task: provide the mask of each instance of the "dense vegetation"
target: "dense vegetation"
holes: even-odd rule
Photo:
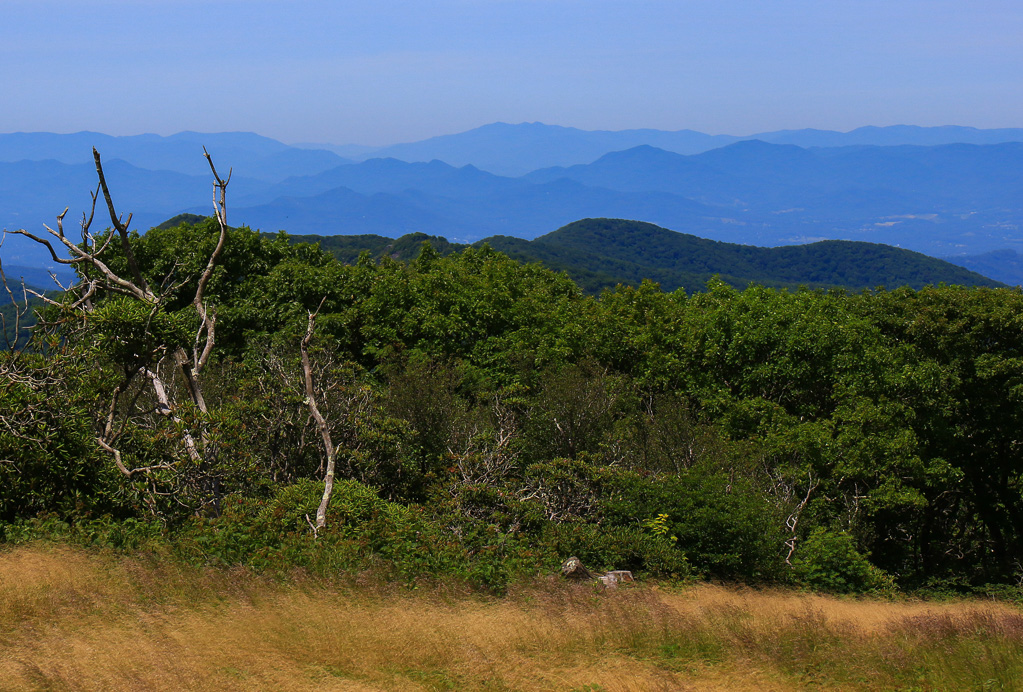
[[[666,292],[682,288],[690,292],[702,291],[713,277],[739,289],[754,283],[777,288],[843,288],[854,290],[907,286],[915,288],[942,283],[961,285],[995,287],[1001,284],[972,271],[922,254],[885,245],[848,241],[825,241],[802,245],[768,248],[720,242],[668,230],[649,223],[616,219],[582,219],[531,241],[507,236],[495,236],[476,243],[475,247],[489,246],[523,262],[538,262],[555,271],[564,271],[588,293],[596,294],[621,284],[637,286],[646,278],[657,282]],[[405,260],[414,260],[424,239],[442,256],[467,247],[436,236],[414,233],[394,240],[374,235],[332,236],[294,236],[294,241],[316,243],[343,262],[352,263],[363,250],[376,258],[385,256]]]
[[[171,412],[137,373],[156,373],[192,344],[199,317],[189,298],[217,240],[217,223],[207,220],[132,235],[130,245],[147,284],[162,287],[159,303],[141,305],[100,286],[89,311],[54,309],[60,331],[37,334],[37,349],[0,355],[0,536],[10,541],[52,532],[115,546],[162,545],[188,561],[322,572],[374,569],[408,581],[444,574],[498,590],[518,575],[550,570],[571,554],[593,567],[627,569],[663,578],[705,577],[752,582],[791,582],[836,591],[887,590],[898,587],[966,590],[1018,583],[1023,557],[1023,405],[1023,293],[1016,289],[943,286],[861,292],[735,288],[715,279],[703,293],[665,292],[650,282],[587,296],[569,277],[481,246],[442,256],[427,242],[412,262],[364,256],[347,266],[317,246],[232,228],[204,296],[216,315],[216,346],[201,375],[206,411],[183,403]],[[303,385],[300,343],[308,332],[311,380],[337,449],[337,477],[323,530],[310,525],[324,487],[324,456]],[[131,271],[120,244],[110,243],[104,261],[123,276]],[[115,440],[122,472],[96,439]],[[179,378],[164,377],[171,396],[192,386]],[[201,438],[201,456],[187,447]]]

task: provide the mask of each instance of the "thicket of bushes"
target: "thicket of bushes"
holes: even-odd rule
[[[498,590],[518,575],[551,570],[572,554],[594,569],[620,568],[658,577],[800,583],[835,591],[885,590],[900,586],[969,589],[988,583],[1016,584],[1022,574],[1023,295],[1018,290],[941,287],[866,292],[778,291],[755,286],[739,291],[717,282],[692,297],[648,284],[587,297],[566,277],[483,248],[440,257],[427,244],[413,263],[368,259],[344,266],[316,247],[233,228],[206,294],[216,313],[216,349],[201,376],[208,411],[181,404],[171,420],[142,379],[125,374],[168,366],[175,345],[190,345],[199,318],[186,297],[216,242],[217,225],[210,221],[150,231],[130,241],[148,282],[168,290],[155,308],[99,291],[92,312],[54,310],[55,332],[38,332],[34,350],[0,355],[0,531],[6,541],[58,534],[112,547],[163,549],[187,560],[329,574],[371,569],[404,581],[449,576]],[[324,530],[310,529],[323,485],[323,450],[305,401],[298,345],[319,305],[310,357],[316,390],[338,452],[338,477]],[[118,450],[131,475],[125,476],[95,440],[110,420],[119,427]],[[185,454],[183,435],[203,430],[203,463]],[[114,271],[129,271],[116,242],[104,260]],[[130,384],[111,408],[111,393],[125,382]],[[168,375],[168,387],[180,391],[187,383]]]

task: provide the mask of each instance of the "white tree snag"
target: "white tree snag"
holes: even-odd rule
[[[796,533],[798,523],[802,513],[809,502],[812,494],[819,484],[819,480],[814,480],[812,472],[808,472],[808,486],[805,496],[796,506],[787,518],[785,523],[790,532],[790,538],[783,544],[789,549],[785,559],[786,564],[791,566],[791,559],[796,550],[798,539]]]
[[[199,465],[203,462],[203,457],[192,435],[183,422],[176,414],[169,398],[166,387],[163,381],[155,371],[148,369],[143,369],[143,373],[150,381],[157,399],[158,405],[157,412],[168,418],[181,428],[183,441],[187,452],[192,462]]]
[[[201,323],[194,342],[190,371],[197,375],[205,365],[212,350],[215,339],[215,312],[207,309],[204,301],[206,288],[225,244],[228,227],[226,219],[226,192],[233,170],[229,170],[228,178],[223,180],[217,172],[211,157],[204,147],[204,156],[207,160],[214,178],[214,208],[220,231],[217,243],[198,281],[196,292],[192,302],[200,318]],[[199,407],[205,414],[205,402]]]
[[[107,415],[96,438],[100,446],[112,456],[116,467],[128,477],[160,469],[171,469],[172,463],[129,469],[115,445],[127,419],[115,426],[122,398],[139,374],[148,380],[148,386],[157,403],[155,413],[168,418],[180,429],[181,442],[192,464],[210,475],[216,462],[216,444],[211,440],[205,418],[209,412],[198,378],[215,345],[215,311],[206,304],[205,293],[225,244],[228,229],[226,215],[226,189],[231,177],[230,171],[226,180],[220,177],[205,147],[203,151],[214,178],[214,209],[219,228],[217,243],[197,281],[197,287],[191,302],[200,320],[190,354],[182,345],[172,349],[173,365],[180,375],[188,399],[201,414],[197,431],[190,430],[178,412],[179,404],[160,375],[161,356],[155,364],[140,362],[126,370],[124,380],[112,393]],[[65,292],[78,292],[76,299],[70,302],[70,308],[86,314],[94,309],[93,296],[100,290],[131,297],[150,307],[152,316],[164,305],[170,293],[183,287],[186,282],[173,286],[161,286],[159,294],[150,288],[132,248],[128,231],[132,216],[123,219],[117,212],[105,178],[100,155],[94,147],[93,154],[98,181],[97,189],[91,193],[92,202],[90,212],[82,215],[80,245],[66,237],[63,226],[67,208],[57,218],[56,230],[44,225],[51,238],[40,237],[22,229],[14,231],[46,247],[55,262],[80,268],[81,280]],[[128,278],[114,272],[101,258],[117,234],[129,269]],[[90,231],[98,200],[101,193],[114,229],[100,242]],[[212,475],[208,479],[210,500],[216,508],[219,499],[219,484]],[[50,304],[58,303],[44,294],[28,291]],[[135,410],[141,390],[126,407]],[[162,345],[156,351],[166,354],[170,345]]]
[[[128,230],[132,217],[131,212],[125,221],[116,213],[112,198],[104,176],[99,153],[94,146],[93,154],[99,182],[112,224],[120,239],[135,285],[145,293],[152,295],[139,267],[138,263],[130,246]]]
[[[308,350],[314,334],[316,317],[326,298],[323,298],[315,312],[308,313],[308,321],[307,330],[300,346],[306,397],[306,403],[320,433],[324,445],[326,457],[326,464],[324,490],[316,515],[314,534],[324,527],[326,522],[326,511],[331,498],[334,482],[336,462],[336,451],[328,425],[317,404],[312,374],[312,368]]]

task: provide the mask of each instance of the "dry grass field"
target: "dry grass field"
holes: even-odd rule
[[[436,588],[413,591],[376,584],[325,585],[297,577],[283,585],[244,571],[200,570],[150,558],[128,559],[62,547],[38,545],[0,550],[0,690],[792,690],[801,689],[928,690],[1023,690],[1023,611],[1008,605],[982,602],[936,603],[829,598],[784,591],[730,589],[706,585],[677,590],[643,586],[610,592],[552,581],[520,588],[502,598],[488,598]]]

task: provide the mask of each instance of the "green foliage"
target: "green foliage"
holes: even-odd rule
[[[654,516],[660,535],[648,528],[643,533],[684,553],[695,571],[722,579],[757,581],[770,581],[784,579],[784,565],[781,552],[784,541],[778,509],[764,493],[759,491],[747,481],[718,472],[695,469],[678,475],[652,476],[635,472],[608,470],[603,474],[604,494],[600,505],[605,524],[641,527]]]
[[[651,535],[637,526],[601,526],[585,522],[575,521],[547,526],[540,537],[541,544],[554,556],[576,556],[589,568],[599,571],[622,569],[632,571],[641,578],[652,576],[664,579],[682,581],[696,576],[685,553],[659,537]]]
[[[822,527],[817,527],[800,547],[793,562],[793,576],[797,583],[816,589],[833,593],[870,592],[886,592],[894,589],[894,582],[888,575],[873,565],[856,549],[854,540],[848,533],[828,531]]]
[[[94,541],[127,546],[136,540],[109,528],[118,520],[161,521],[176,552],[192,561],[284,571],[297,566],[321,574],[372,569],[408,583],[444,575],[499,590],[516,576],[553,569],[571,553],[593,568],[625,568],[660,578],[709,577],[760,583],[790,580],[832,591],[884,589],[891,585],[953,584],[964,590],[1015,582],[1022,561],[1023,293],[947,286],[859,293],[733,286],[713,279],[700,294],[665,293],[650,281],[589,297],[564,275],[516,261],[488,246],[458,249],[418,236],[345,266],[320,247],[233,228],[206,295],[217,316],[215,350],[201,376],[209,410],[181,406],[174,421],[162,415],[146,388],[128,387],[117,406],[133,403],[150,414],[124,421],[117,444],[129,466],[152,466],[144,481],[118,473],[95,439],[110,414],[103,394],[179,346],[190,349],[199,317],[187,298],[217,236],[213,220],[162,227],[130,239],[148,283],[168,291],[160,308],[107,295],[97,297],[96,310],[32,353],[7,353],[0,365],[0,476],[0,517],[12,538],[41,521],[73,527],[106,522]],[[338,450],[337,481],[326,528],[314,536],[309,525],[323,488],[322,447],[308,411],[298,349],[312,311],[319,309],[310,353],[314,385]],[[201,430],[213,461],[195,465],[182,451],[183,430]],[[224,502],[199,513],[200,497],[214,486]],[[108,250],[115,271],[128,271],[116,242]],[[594,244],[618,226],[585,226]],[[638,243],[622,256],[649,257],[653,250]],[[797,548],[792,569],[784,561],[793,540]],[[756,253],[741,251],[752,268]]]
[[[292,242],[315,244],[325,251],[330,253],[341,262],[347,264],[355,264],[364,251],[376,261],[385,257],[408,262],[418,257],[424,244],[429,244],[432,250],[442,257],[466,249],[466,245],[449,242],[444,238],[417,232],[404,235],[396,239],[392,239],[376,235],[336,235],[332,236],[300,235],[291,236]]]
[[[130,511],[132,491],[119,492],[117,474],[106,461],[94,440],[89,411],[90,391],[87,364],[79,354],[51,353],[47,355],[0,351],[0,509],[0,521],[12,521],[42,513],[53,513],[65,517],[98,512]]]
[[[655,536],[669,540],[673,543],[678,541],[678,536],[670,535],[670,528],[668,525],[669,514],[660,512],[657,516],[643,521],[641,525]]]
[[[0,337],[0,351],[15,350],[22,350],[27,347],[33,327],[37,324],[38,318],[37,312],[45,307],[45,301],[36,297],[30,297],[22,302],[7,302],[8,296],[0,296],[0,322],[3,328],[3,333]]]
[[[191,311],[181,310],[171,314],[156,305],[150,306],[137,300],[120,297],[106,301],[91,313],[89,327],[105,357],[118,364],[130,364],[134,366],[148,366],[167,353],[178,347],[190,346],[197,320]]]
[[[57,514],[44,513],[30,519],[20,519],[10,523],[0,522],[0,540],[15,544],[37,541],[60,541],[88,547],[136,553],[145,551],[166,554],[170,551],[166,539],[166,528],[160,521],[142,520],[132,517],[115,517],[108,514],[91,517],[78,517],[73,523],[63,520]]]
[[[607,372],[591,360],[580,363],[549,369],[540,374],[524,434],[529,452],[534,458],[542,459],[562,457],[575,458],[584,453],[604,456],[609,461],[614,461],[616,440],[622,436],[622,420],[627,416],[630,405],[635,404],[627,378]]]
[[[509,554],[513,546],[506,536],[491,536],[484,547],[474,547],[450,533],[420,507],[384,501],[372,488],[352,480],[339,480],[333,490],[328,525],[315,535],[310,525],[323,490],[323,484],[306,480],[283,488],[267,499],[232,497],[225,502],[225,511],[215,519],[194,519],[173,536],[175,548],[186,559],[204,564],[242,565],[283,573],[300,567],[322,577],[371,570],[408,584],[445,578],[461,579],[486,589],[502,590],[523,567],[523,561]]]
[[[637,286],[644,280],[653,280],[668,290],[697,291],[715,275],[738,289],[753,283],[776,287],[842,287],[854,289],[909,285],[917,288],[942,282],[991,287],[1001,284],[955,265],[914,252],[877,244],[846,241],[825,241],[803,245],[767,248],[718,242],[664,229],[649,223],[616,219],[583,219],[528,242],[500,236],[483,241],[521,261],[539,261],[557,271],[565,271],[592,293],[621,283]]]

